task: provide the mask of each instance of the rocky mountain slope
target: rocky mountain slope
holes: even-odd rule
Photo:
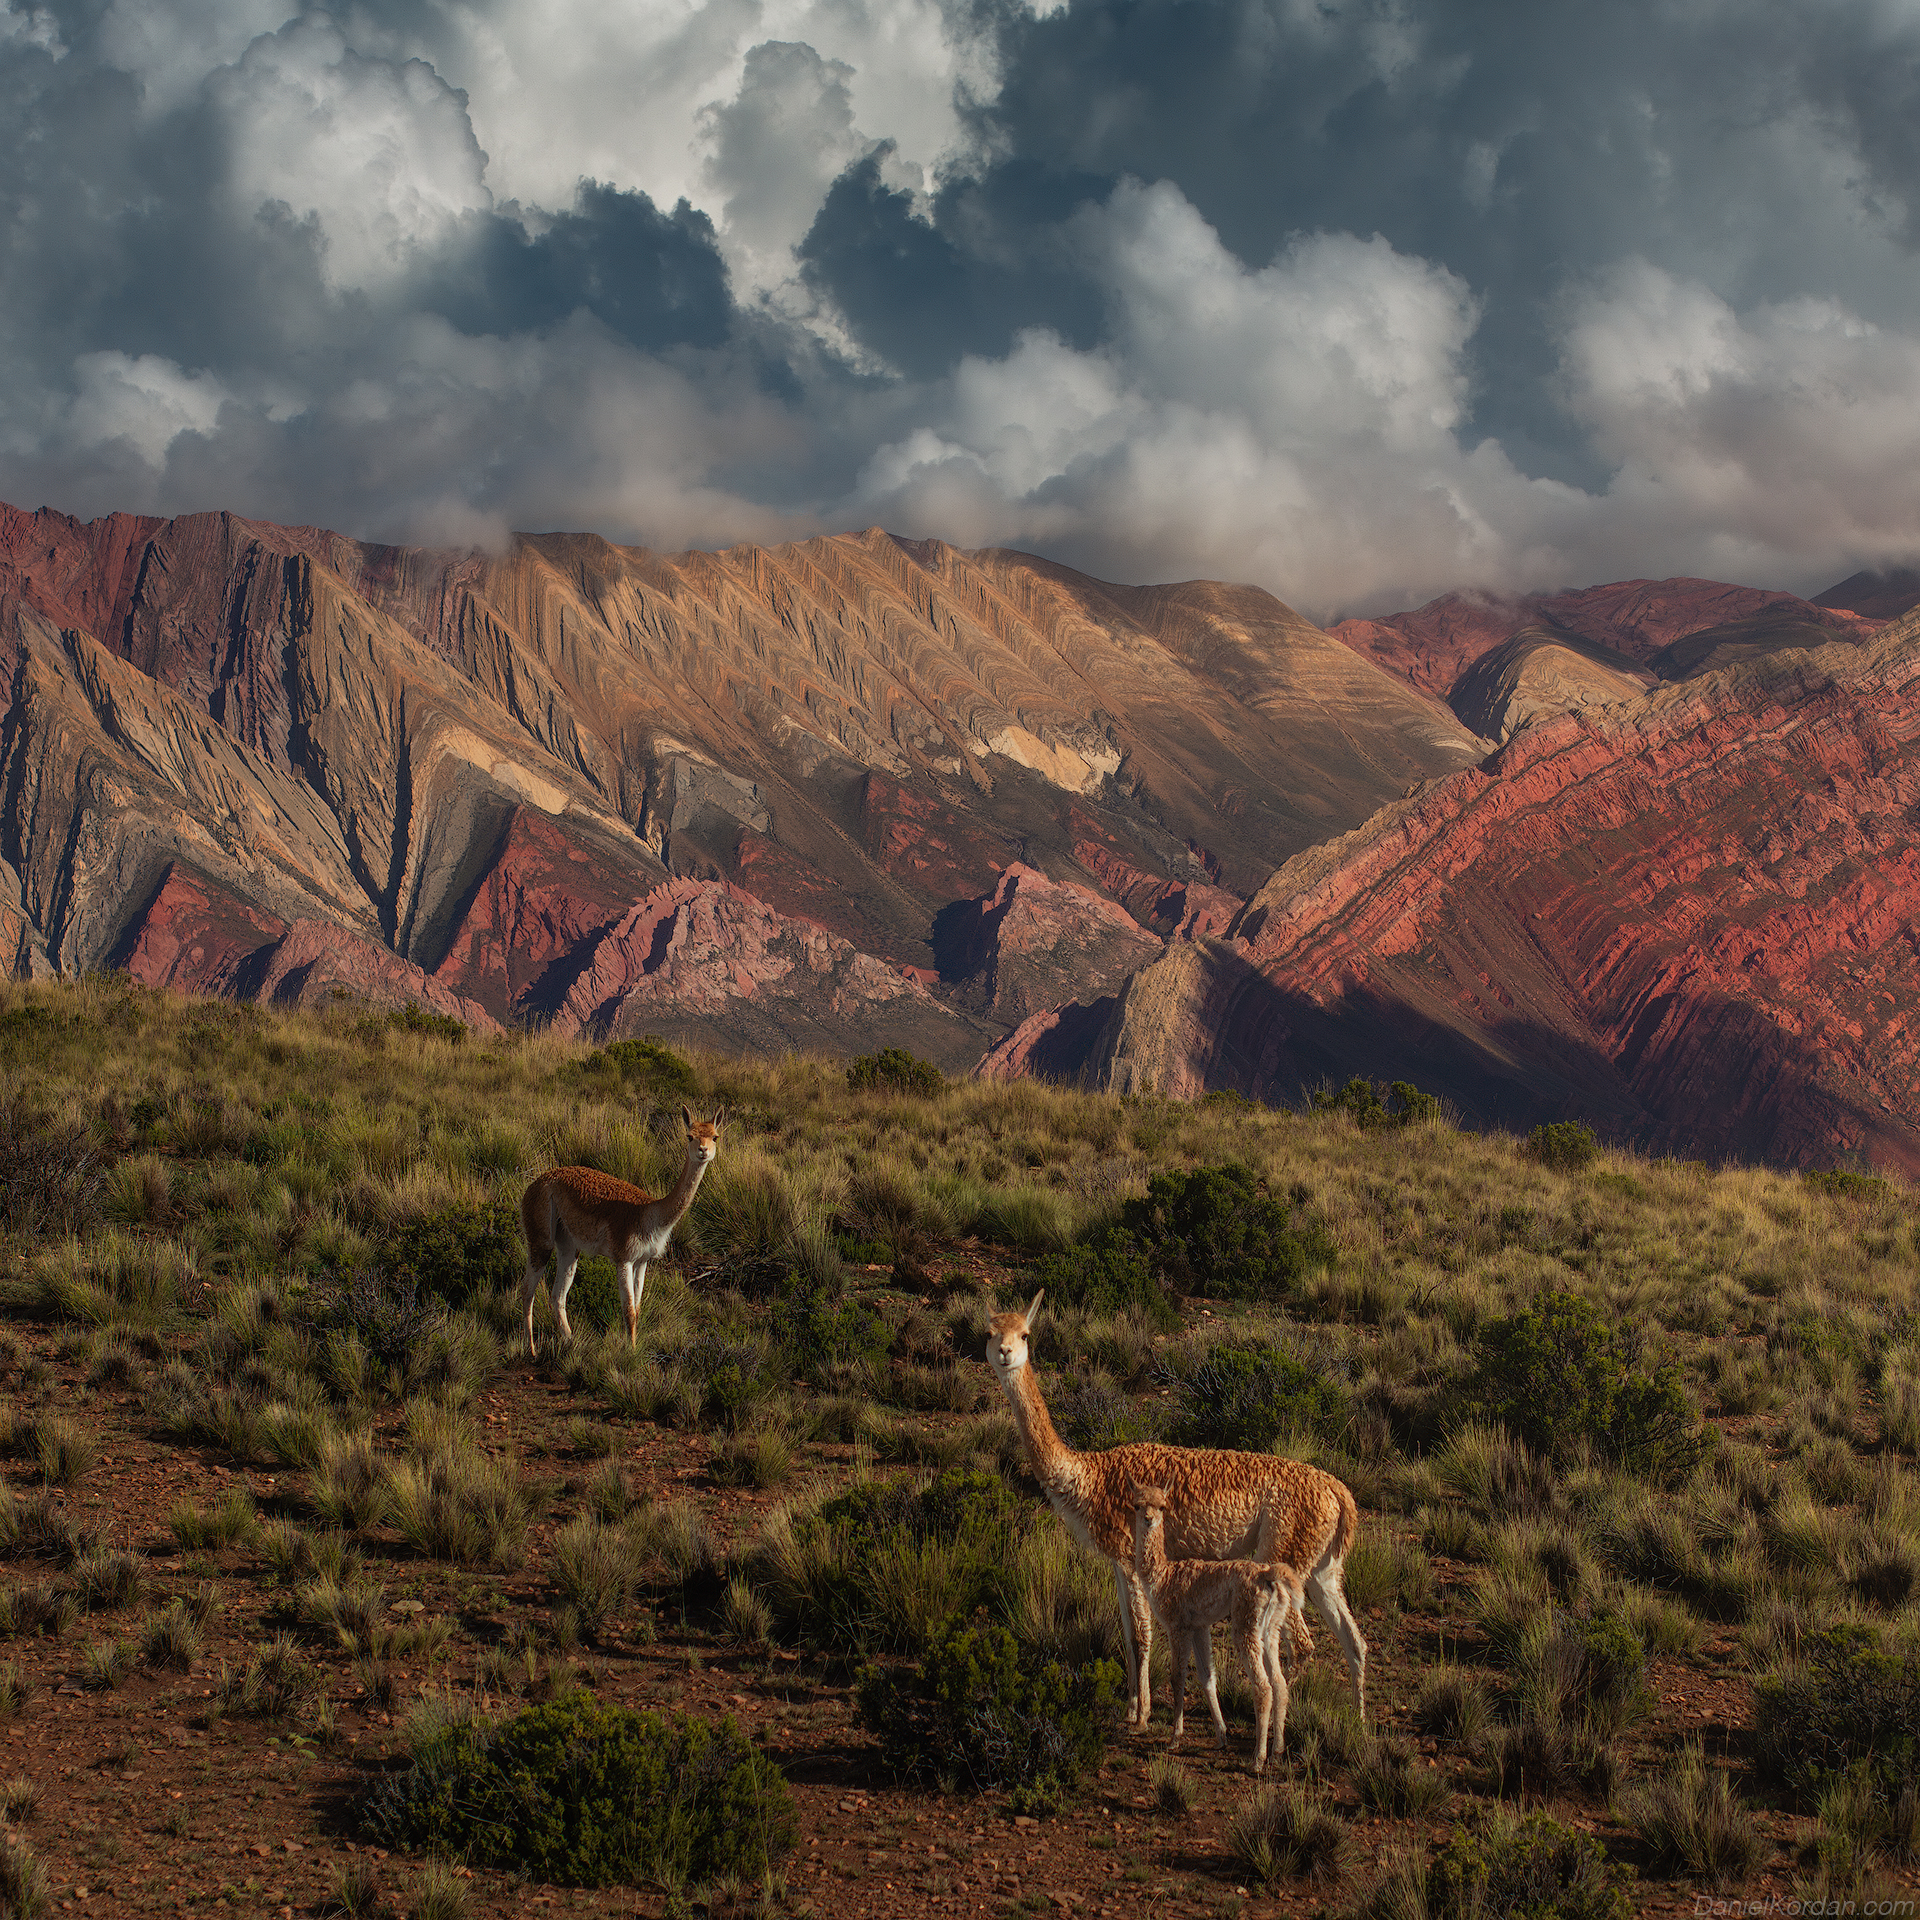
[[[127,966],[141,979],[244,996],[411,998],[475,1024],[548,1020],[591,1033],[699,1031],[740,1045],[905,1043],[957,1065],[1084,969],[1094,989],[1184,926],[1220,927],[1275,866],[1419,781],[1474,763],[1485,749],[1442,705],[1378,670],[1261,591],[1215,585],[1116,588],[1029,557],[862,535],[670,558],[573,535],[521,539],[500,556],[384,548],[220,514],[91,522],[0,509],[0,643],[8,657],[0,933],[17,972]]]
[[[1713,629],[1742,628],[1749,643],[1775,632],[1780,644],[1770,650],[1869,637],[1890,615],[1859,612],[1827,595],[1812,603],[1786,593],[1690,578],[1637,580],[1521,597],[1452,592],[1414,610],[1371,619],[1346,619],[1327,630],[1409,685],[1447,700],[1463,677],[1492,647],[1528,630],[1571,636],[1652,668],[1663,678],[1683,677],[1662,652]],[[1898,593],[1864,590],[1861,604],[1892,604]],[[1855,576],[1855,582],[1877,581],[1879,576]]]
[[[1764,657],[1620,704],[1535,722],[1485,762],[1386,806],[1361,828],[1292,858],[1252,898],[1223,939],[1180,943],[1107,1000],[1035,1016],[994,1053],[988,1072],[1049,1072],[1108,1087],[1229,1088],[1270,1096],[1356,1072],[1443,1088],[1469,1117],[1520,1127],[1568,1116],[1671,1150],[1829,1165],[1846,1155],[1920,1174],[1920,701],[1920,612],[1866,642]]]

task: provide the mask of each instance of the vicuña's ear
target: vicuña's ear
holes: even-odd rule
[[[727,1109],[723,1106],[715,1109],[712,1125],[717,1130],[721,1125],[727,1114]]]
[[[690,1107],[684,1104],[682,1108],[683,1119],[687,1130],[691,1132],[695,1123]]]
[[[1044,1287],[1033,1296],[1023,1316],[1030,1327],[1037,1314],[1044,1295]]]

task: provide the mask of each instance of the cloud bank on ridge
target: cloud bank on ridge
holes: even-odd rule
[[[572,526],[661,547],[781,538],[878,522],[908,534],[1031,547],[1114,578],[1252,578],[1318,616],[1404,604],[1456,584],[1519,589],[1682,571],[1811,590],[1857,567],[1920,559],[1920,8],[1908,0],[1842,0],[1814,12],[1781,0],[1626,0],[1581,14],[1444,0],[1066,0],[431,0],[291,12],[287,0],[59,0],[0,10],[0,497],[79,512],[219,506],[396,540],[497,542],[509,527]]]

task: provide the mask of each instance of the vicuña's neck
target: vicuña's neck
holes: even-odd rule
[[[1021,1367],[1006,1386],[1013,1416],[1037,1475],[1044,1481],[1071,1474],[1078,1464],[1078,1455],[1063,1442],[1052,1422],[1030,1365]]]
[[[708,1165],[704,1157],[691,1152],[675,1185],[665,1197],[662,1203],[667,1210],[668,1224],[676,1223],[690,1206]]]
[[[1164,1541],[1164,1529],[1155,1525],[1136,1536],[1136,1564],[1139,1573],[1156,1581],[1168,1565]]]

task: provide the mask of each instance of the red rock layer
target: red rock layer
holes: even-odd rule
[[[1084,886],[1052,880],[1034,868],[1018,863],[1009,867],[990,896],[953,906],[936,924],[934,944],[942,980],[959,989],[959,1001],[1015,1022],[1064,1001],[1096,997],[1160,955],[1162,940],[1146,932],[1123,907]]]
[[[1491,760],[1385,808],[1362,828],[1290,860],[1250,901],[1226,942],[1180,944],[1128,984],[1097,1031],[1081,1030],[1072,1048],[1033,1022],[1002,1045],[990,1070],[1017,1074],[1039,1060],[1107,1086],[1230,1087],[1273,1097],[1355,1071],[1415,1079],[1450,1094],[1470,1116],[1520,1125],[1565,1116],[1681,1150],[1830,1165],[1849,1156],[1920,1174],[1920,764],[1920,615],[1868,645],[1781,656],[1652,695],[1638,706],[1535,723]]]

